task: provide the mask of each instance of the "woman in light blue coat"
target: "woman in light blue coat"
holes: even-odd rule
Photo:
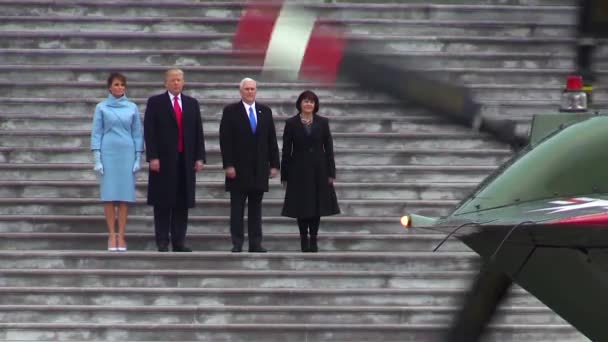
[[[113,73],[108,77],[107,84],[110,94],[107,99],[97,104],[93,120],[91,138],[91,148],[93,152],[95,163],[94,170],[100,174],[100,196],[104,204],[104,211],[109,235],[108,240],[108,251],[126,251],[125,230],[129,202],[135,202],[135,174],[140,168],[140,159],[143,148],[143,130],[137,105],[127,99],[125,94],[126,86],[126,77],[119,73]],[[118,216],[118,235],[116,231],[116,220]]]

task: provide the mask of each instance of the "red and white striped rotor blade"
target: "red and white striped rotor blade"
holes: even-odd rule
[[[261,51],[263,58],[250,61],[256,64],[262,64],[264,73],[279,77],[291,79],[304,78],[330,82],[335,82],[346,43],[341,34],[321,24],[314,13],[291,3],[275,3],[266,4],[257,4],[249,6],[245,11],[239,23],[233,45],[235,50],[252,50]]]

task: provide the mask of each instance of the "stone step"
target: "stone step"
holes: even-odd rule
[[[404,231],[400,234],[357,234],[331,233],[324,229],[319,236],[319,251],[344,252],[352,251],[363,252],[399,251],[416,252],[431,252],[445,238],[441,234],[408,234]],[[103,251],[107,250],[107,233],[89,233],[0,233],[0,249],[5,250],[82,250]],[[197,251],[230,251],[232,247],[228,223],[223,228],[212,234],[204,234],[190,233],[187,238],[188,246]],[[264,247],[272,252],[300,252],[300,239],[297,227],[294,221],[291,226],[286,226],[283,233],[264,233]],[[133,233],[129,232],[126,237],[129,251],[155,251],[157,247],[153,233]],[[449,241],[441,247],[442,251],[455,252],[468,252],[472,251],[456,239]],[[153,231],[153,225],[149,225],[149,231]]]
[[[95,106],[103,98],[70,98],[63,99],[34,97],[30,98],[0,98],[1,110],[10,113],[38,113],[46,111],[64,113],[69,115],[87,113],[93,113]],[[323,114],[329,116],[341,116],[346,117],[351,114],[357,116],[380,112],[384,115],[399,115],[405,113],[418,116],[429,112],[412,105],[399,105],[394,100],[325,100],[323,107]],[[512,117],[521,119],[525,117],[530,118],[535,114],[548,114],[555,113],[559,107],[559,100],[485,100],[481,104],[481,114],[490,117],[501,117],[506,120]],[[232,100],[207,99],[201,107],[201,112],[204,119],[221,117],[222,108]],[[287,115],[293,115],[293,104],[288,100],[281,99],[275,100],[263,97],[258,100],[270,105],[273,111]],[[595,108],[604,108],[608,106],[607,100],[599,99],[593,103]],[[147,103],[145,98],[135,98],[130,99],[141,105]]]
[[[434,183],[416,182],[384,183],[372,182],[356,183],[336,182],[334,186],[339,199],[381,199],[390,198],[432,200],[439,199],[461,199],[468,195],[478,184],[474,182],[463,183],[448,182]],[[84,181],[80,180],[64,181],[17,181],[13,180],[5,181],[0,181],[0,197],[26,198],[39,197],[54,197],[58,198],[67,197],[99,197],[99,183],[95,181]],[[207,181],[199,179],[196,185],[197,197],[201,199],[218,198],[229,198],[229,194],[225,190],[224,181]],[[273,183],[264,197],[282,199],[286,189],[280,184]],[[145,198],[147,194],[147,181],[139,181],[136,185],[136,197]]]
[[[429,149],[452,148],[456,147],[462,149],[501,148],[502,145],[491,140],[488,136],[477,134],[472,131],[464,132],[406,132],[400,133],[332,132],[333,144],[335,149],[348,148],[372,148],[376,146],[383,146],[388,149]],[[0,130],[1,139],[0,146],[5,147],[30,147],[43,146],[66,147],[77,147],[86,148],[90,146],[91,130],[57,130],[48,131],[34,130]],[[219,131],[206,131],[205,136],[205,148],[219,149]],[[278,145],[282,147],[282,132],[277,132]]]
[[[322,115],[329,119],[332,134],[385,134],[410,134],[414,133],[427,134],[447,134],[478,135],[471,128],[458,125],[447,119],[428,113],[420,115],[399,115],[399,113],[383,115],[370,113],[366,116],[342,116]],[[82,132],[91,130],[92,124],[92,114],[35,114],[9,113],[5,112],[0,119],[0,131],[24,132],[31,130],[42,132],[68,127],[74,130]],[[530,102],[516,106],[510,110],[506,110],[504,105],[481,105],[486,110],[495,114],[484,114],[484,118],[513,122],[517,133],[521,136],[528,136],[533,114],[555,114],[555,104],[546,102],[535,101],[530,106]],[[206,134],[219,132],[221,112],[210,117],[203,115],[203,126]],[[283,132],[288,115],[274,115],[275,129],[279,138]],[[604,99],[595,98],[593,107],[599,108],[607,103]],[[26,146],[0,146],[0,153],[10,148],[29,148]],[[492,149],[503,149],[504,145],[489,144],[483,148]],[[142,123],[144,118],[145,107],[140,111]],[[206,151],[214,151],[215,147],[209,145]],[[57,149],[65,148],[69,149],[78,147],[57,147]],[[336,151],[346,149],[335,146]],[[35,109],[36,113],[45,109]],[[88,113],[94,110],[87,110],[83,113]],[[515,112],[510,116],[506,114],[510,112]],[[39,148],[38,145],[30,148]]]
[[[570,23],[545,23],[536,21],[514,20],[465,20],[391,19],[373,18],[368,17],[364,18],[321,19],[319,22],[329,25],[339,24],[347,32],[364,35],[369,33],[380,34],[435,35],[492,36],[523,37],[567,37],[574,36],[576,27]],[[133,16],[107,17],[83,15],[65,15],[49,17],[36,15],[37,16],[0,16],[0,30],[6,31],[33,30],[51,32],[61,31],[94,32],[102,31],[115,32],[186,32],[209,33],[234,33],[240,18],[186,17],[145,17]]]
[[[389,199],[358,200],[348,199],[338,199],[342,214],[349,216],[400,216],[407,212],[415,212],[421,215],[440,216],[446,215],[459,201],[455,200],[399,200]],[[87,198],[80,197],[76,198],[0,198],[0,215],[99,215],[103,213],[103,206],[98,198]],[[196,206],[188,211],[193,215],[228,216],[230,207],[229,199],[196,199]],[[283,199],[264,199],[263,204],[263,216],[279,216],[283,205]],[[130,206],[130,212],[135,215],[152,215],[152,208],[145,204],[145,199],[139,199]]]
[[[511,152],[506,149],[473,149],[469,150],[445,148],[436,149],[360,149],[338,148],[334,150],[337,167],[381,165],[422,167],[439,165],[452,166],[496,166],[501,164],[511,156]],[[66,177],[73,177],[77,174],[76,179],[95,179],[95,174],[91,172],[91,152],[85,147],[68,148],[64,147],[0,147],[0,169],[12,169],[20,172],[7,174],[0,174],[0,179],[41,179],[52,180],[75,179]],[[209,167],[202,175],[209,171],[220,171],[221,157],[219,149],[207,148],[207,163]],[[374,176],[385,175],[383,172],[377,175],[373,174],[358,175],[355,181],[362,181],[366,179],[378,179]],[[49,175],[39,174],[44,178],[38,178],[38,174],[45,166]],[[214,179],[223,179],[223,176],[213,175]],[[338,178],[345,181],[352,178],[343,179],[341,174]],[[66,173],[65,166],[72,172]],[[396,178],[400,180],[406,180],[409,178]],[[43,164],[40,168],[37,163]],[[386,179],[380,178],[380,182]],[[452,181],[450,178],[444,181]]]
[[[405,133],[409,132],[436,133],[442,132],[449,133],[470,133],[472,129],[454,123],[439,116],[422,110],[420,115],[411,115],[406,113],[384,114],[350,115],[334,116],[323,115],[330,120],[331,132],[342,133]],[[44,131],[53,130],[60,126],[82,131],[91,129],[92,121],[91,114],[64,114],[60,113],[48,114],[13,113],[4,113],[0,120],[0,130],[13,130],[18,131],[33,130]],[[488,119],[507,120],[515,123],[517,131],[523,136],[527,136],[532,119],[531,115],[506,117],[498,115],[485,115]],[[203,123],[205,132],[219,132],[220,114],[209,117],[203,115]],[[283,133],[285,120],[294,114],[274,114],[275,128],[279,135]],[[143,123],[145,108],[140,108],[140,114]],[[598,102],[604,99],[597,99]]]
[[[331,18],[366,18],[371,16],[378,18],[448,20],[508,20],[537,21],[547,23],[572,23],[576,21],[576,7],[564,6],[526,6],[494,5],[463,3],[456,4],[452,3],[448,4],[427,4],[423,5],[403,3],[397,4],[345,4],[337,11],[331,14]]]
[[[313,89],[322,100],[324,105],[326,99],[330,103],[342,100],[358,100],[367,99],[376,101],[389,98],[380,94],[363,91],[354,84],[341,83],[335,86],[324,84],[308,82],[278,82],[266,83],[259,81],[258,86],[259,90],[268,99],[287,101],[292,103],[292,114],[295,110],[295,101],[301,92],[308,89]],[[70,85],[60,81],[32,81],[0,82],[0,90],[5,91],[14,97],[31,97],[36,94],[37,98],[43,93],[50,98],[56,97],[67,98],[99,98],[107,94],[106,83],[104,79],[97,81],[79,81]],[[238,94],[238,82],[191,82],[186,78],[187,90],[189,95],[199,99],[203,104],[207,101],[227,100]],[[138,82],[128,79],[128,98],[135,98],[145,100],[140,104],[144,106],[146,97],[166,91],[161,82]]]
[[[42,97],[11,98],[0,97],[1,110],[12,113],[34,113],[49,112],[73,115],[81,115],[85,113],[93,113],[97,103],[107,97],[89,98],[62,98],[63,102],[56,98]],[[323,101],[323,115],[331,117],[340,116],[344,117],[353,116],[364,116],[380,112],[384,115],[403,115],[403,105],[399,106],[396,101],[388,99],[328,99]],[[237,101],[239,91],[235,88],[235,97],[219,98],[206,98],[204,104],[200,105],[203,118],[221,118],[222,109],[228,104]],[[295,109],[295,100],[260,96],[257,100],[271,106],[272,110],[277,114],[288,116],[294,115]],[[141,110],[144,114],[147,97],[131,98],[131,100],[140,105]],[[415,109],[408,111],[409,115],[419,116],[428,114],[428,110]],[[159,92],[148,95],[155,95],[161,93]]]
[[[114,341],[118,340],[143,341],[262,341],[266,342],[293,341],[349,341],[358,342],[379,340],[388,342],[430,340],[436,340],[442,337],[450,326],[446,324],[415,324],[410,325],[396,324],[230,324],[132,324],[128,323],[86,324],[59,323],[55,324],[35,323],[0,323],[0,338],[15,341],[21,336],[37,341],[47,338],[64,341]],[[589,341],[568,324],[549,324],[545,325],[525,324],[496,324],[489,328],[488,337],[491,341],[500,342],[530,340],[541,342],[564,340],[576,342],[577,341]]]
[[[128,322],[132,324],[157,324],[161,323],[200,324],[215,324],[220,321],[226,324],[266,324],[270,323],[279,324],[397,324],[405,325],[414,324],[449,324],[460,308],[452,306],[407,306],[395,307],[373,306],[277,306],[196,306],[192,305],[178,306],[118,306],[84,305],[0,305],[0,322],[5,323],[27,322],[32,323],[60,323],[103,324]],[[566,322],[546,307],[509,307],[498,310],[495,324],[566,324]]]
[[[398,182],[428,181],[443,182],[471,182],[480,181],[488,175],[509,156],[509,151],[503,151],[501,156],[486,150],[478,151],[481,157],[486,156],[485,160],[481,158],[475,160],[475,151],[465,154],[453,154],[454,163],[446,163],[452,160],[447,156],[451,151],[438,152],[437,164],[424,164],[425,161],[433,159],[426,155],[420,162],[413,161],[411,165],[402,165],[390,164],[391,160],[404,164],[408,163],[407,152],[384,151],[385,155],[379,155],[380,150],[371,150],[366,153],[361,149],[357,152],[358,163],[348,164],[341,164],[339,152],[337,156],[337,173],[339,181],[363,182],[368,181],[375,182],[389,181]],[[91,163],[53,163],[37,162],[32,163],[0,163],[0,180],[6,181],[41,180],[68,180],[72,179],[85,180],[96,180],[97,178]],[[220,164],[208,164],[201,175],[201,179],[220,181],[225,179]],[[137,178],[141,180],[147,179],[146,164],[143,164],[144,171],[137,173]],[[461,159],[466,161],[460,165],[455,162]],[[219,162],[220,156],[208,158],[215,159]],[[375,153],[379,158],[372,157]]]
[[[441,78],[466,85],[497,84],[549,86],[564,87],[566,76],[572,71],[571,67],[561,68],[543,68],[533,69],[511,68],[458,68],[439,67],[419,69],[426,72],[431,76]],[[99,82],[99,98],[105,97],[104,90],[104,83],[109,72],[115,71],[116,67],[102,64],[68,65],[30,65],[16,64],[14,65],[0,65],[0,71],[14,79],[18,79],[22,82],[58,82],[71,83],[83,81],[90,81]],[[242,66],[239,64],[230,66],[187,66],[183,68],[186,74],[187,82],[237,82],[245,76],[257,77],[261,71],[260,67],[252,66]],[[162,87],[162,73],[166,70],[166,66],[147,66],[125,65],[120,69],[125,72],[130,81],[145,82],[157,82],[159,91]],[[260,99],[273,99],[264,95],[263,88],[259,88]],[[600,78],[607,73],[605,69],[595,70]],[[290,100],[286,113],[293,113],[293,105]],[[10,103],[9,99],[2,98],[2,102],[6,104]],[[238,90],[235,86],[234,97],[238,96]],[[66,110],[55,107],[48,110]],[[325,99],[324,104],[333,103]],[[37,98],[45,99],[39,94]],[[298,94],[294,91],[293,97]]]
[[[472,129],[454,124],[437,116],[429,114],[429,116],[387,116],[377,115],[361,117],[352,116],[338,116],[328,117],[332,132],[339,133],[405,133],[409,132],[432,133],[444,132],[449,133],[470,133]],[[78,130],[90,130],[92,125],[91,115],[68,115],[58,114],[54,115],[28,114],[5,114],[0,119],[0,130],[37,130],[44,131],[53,130],[59,127],[67,127]],[[527,136],[531,123],[531,117],[515,117],[508,120],[516,124],[516,130],[523,136]],[[205,118],[203,123],[205,132],[219,132],[220,118],[215,117]],[[274,115],[275,130],[281,134],[284,129],[284,123],[288,116]],[[506,119],[494,116],[497,119]],[[0,148],[1,154],[4,148]]]
[[[183,288],[125,287],[35,287],[0,287],[0,305],[45,305],[59,303],[66,305],[127,305],[131,306],[156,305],[220,305],[224,306],[245,305],[263,306],[280,304],[284,306],[306,306],[312,303],[322,303],[329,306],[342,305],[399,307],[400,306],[452,306],[460,304],[465,293],[466,289],[438,288],[382,289],[372,288],[329,288],[325,289],[311,288],[304,289],[298,288]],[[540,302],[524,290],[512,290],[506,304],[513,306],[541,306]]]
[[[260,82],[258,85],[260,96],[269,99],[280,99],[284,102],[289,101],[295,104],[297,97],[299,93],[307,89],[312,89],[319,97],[323,110],[326,101],[333,103],[346,100],[357,101],[363,100],[378,101],[382,100],[389,101],[385,95],[365,91],[360,88],[350,84],[339,85],[335,88],[313,83],[271,83],[267,84]],[[63,82],[18,82],[0,81],[0,91],[8,98],[39,98],[40,94],[44,94],[48,98],[99,98],[107,92],[104,81],[80,81],[76,83],[67,84]],[[481,84],[468,86],[474,96],[478,102],[504,100],[509,101],[530,100],[559,101],[564,87],[564,84],[539,85],[507,84]],[[204,105],[209,101],[225,99],[230,98],[239,86],[235,83],[187,82],[187,91],[189,95],[198,99]],[[128,97],[137,99],[142,115],[145,110],[145,99],[153,94],[157,94],[163,91],[162,85],[157,82],[132,82],[128,81]],[[593,91],[594,99],[608,100],[608,90],[600,88]],[[292,110],[284,113],[274,113],[286,117],[295,112],[295,105]],[[79,115],[81,119],[86,117],[90,126],[90,116]],[[409,118],[411,114],[400,120],[398,116],[394,119],[401,121]],[[368,121],[377,120],[366,115]],[[335,118],[346,118],[339,116]]]
[[[243,290],[242,285],[246,284],[253,289],[327,289],[363,290],[372,293],[371,289],[386,290],[431,290],[444,291],[448,290],[461,291],[469,288],[472,279],[476,275],[475,271],[415,271],[410,272],[392,271],[317,271],[211,270],[157,269],[153,270],[101,269],[48,269],[24,268],[22,269],[0,269],[0,288],[16,288],[39,282],[42,277],[47,288],[58,289],[77,286],[84,288],[91,287],[112,289],[135,287],[157,289],[228,289]],[[527,302],[522,299],[527,292],[515,284],[510,291],[514,298],[523,297],[514,301],[507,296],[507,304],[514,302],[524,307],[535,306],[535,298],[531,295]],[[503,308],[512,309],[508,304]],[[154,307],[160,304],[149,303]],[[31,303],[22,305],[36,305]]]
[[[0,233],[81,233],[106,232],[105,216],[101,215],[0,215]],[[429,227],[408,228],[405,232],[400,223],[401,216],[387,216],[383,217],[349,216],[336,216],[322,217],[320,230],[322,234],[338,234],[341,238],[345,238],[342,234],[380,234],[413,236],[412,240],[419,239],[419,235],[426,236],[421,240],[432,241],[438,239],[431,234],[445,234]],[[205,216],[189,215],[188,234],[216,234],[224,232],[229,225],[229,216]],[[288,234],[297,232],[296,219],[279,216],[264,216],[263,227],[264,232],[268,234]],[[152,231],[153,223],[153,216],[128,215],[128,234],[147,234]],[[457,243],[449,239],[449,243]],[[247,219],[246,215],[244,219],[246,225]],[[433,249],[437,246],[432,244]]]
[[[0,232],[24,233],[29,232],[55,232],[78,233],[103,232],[107,230],[104,215],[0,215]],[[375,217],[353,216],[332,216],[322,218],[321,230],[322,234],[329,233],[363,234],[367,233],[384,234],[404,234],[403,227],[399,224],[400,216]],[[214,234],[225,231],[229,224],[229,216],[201,216],[189,215],[188,233]],[[287,233],[296,232],[296,219],[279,216],[264,216],[263,229],[265,233]],[[150,233],[153,226],[153,217],[147,216],[128,215],[128,233]],[[412,228],[409,232],[413,233],[417,230]],[[428,231],[423,229],[423,233]]]
[[[48,287],[117,287],[125,288],[132,287],[157,288],[239,288],[246,284],[249,288],[267,288],[368,289],[374,288],[413,289],[463,289],[469,286],[476,272],[464,271],[422,271],[410,272],[388,271],[289,271],[257,270],[253,271],[241,270],[189,270],[157,269],[153,270],[101,269],[64,269],[0,269],[0,287],[25,287],[43,282]]]
[[[328,117],[332,132],[341,132],[352,133],[357,132],[378,133],[419,132],[471,132],[470,128],[459,126],[437,116],[429,114],[428,116],[411,116],[407,115],[399,116],[384,115],[352,116],[336,116]],[[0,130],[53,130],[59,127],[67,127],[78,130],[90,130],[92,125],[92,119],[90,114],[77,114],[73,115],[65,114],[11,114],[5,113],[0,118]],[[206,132],[219,131],[220,117],[204,117],[203,125]],[[289,116],[283,115],[275,115],[274,119],[276,131],[280,134],[283,130],[285,121]],[[531,121],[529,117],[511,118],[519,127],[527,128]],[[141,119],[143,123],[145,109],[143,109]]]
[[[191,49],[178,51],[151,49],[61,49],[34,48],[36,49],[0,49],[3,56],[0,64],[19,65],[26,59],[28,65],[48,65],[50,60],[57,65],[82,65],[93,64],[106,65],[110,64],[127,65],[161,66],[178,65],[183,67],[192,66],[224,66],[227,60],[238,58],[262,58],[263,52],[251,52],[227,50],[209,50]],[[422,68],[437,67],[460,68],[464,67],[481,68],[562,68],[573,69],[575,62],[575,55],[569,49],[559,54],[543,52],[470,52],[422,51],[412,49],[394,52],[380,51],[372,51],[368,52],[382,60],[393,61],[407,61]],[[593,62],[602,69],[606,69],[606,64],[599,60]],[[74,85],[57,82],[59,87],[69,87]],[[193,82],[188,82],[189,89]],[[102,80],[98,85],[105,84]],[[129,81],[130,86],[135,84]],[[160,86],[156,81],[155,86]]]
[[[204,252],[180,253],[168,253],[133,251],[125,253],[98,251],[10,251],[0,250],[4,268],[18,269],[27,268],[49,269],[60,268],[107,269],[139,269],[143,270],[172,269],[248,270],[337,271],[425,271],[431,270],[442,271],[473,271],[479,262],[477,254],[470,252],[336,252],[304,253],[282,252],[258,253]]]
[[[514,53],[502,48],[495,52],[489,49],[488,51],[476,49],[468,50],[452,49],[448,46],[446,50],[441,49],[416,52],[409,52],[417,47],[409,49],[392,44],[389,51],[381,51],[376,54],[371,52],[378,61],[388,64],[393,63],[398,63],[409,66],[414,69],[467,68],[473,69],[478,68],[514,68],[526,70],[545,69],[575,69],[575,57],[569,57],[568,47],[564,48],[564,56],[556,52],[547,53],[524,50]],[[592,64],[598,68],[605,69],[606,64],[599,61]],[[544,58],[540,57],[545,54]]]
[[[118,49],[150,49],[158,47],[158,42],[162,40],[164,48],[174,51],[184,49],[228,49],[232,47],[233,33],[167,32],[138,32],[84,31],[52,31],[16,30],[14,31],[0,31],[0,48],[21,49],[50,48],[65,49],[92,49],[112,47]],[[349,34],[345,37],[354,43],[361,43],[371,50],[384,48],[388,51],[406,51],[414,49],[425,51],[469,52],[510,52],[516,47],[519,52],[552,52],[571,51],[572,47],[576,41],[574,37],[512,37],[441,35],[436,36],[393,34],[367,34],[361,35]]]
[[[570,23],[535,23],[523,20],[506,21],[502,20],[450,20],[382,19],[371,19],[363,18],[353,20],[343,19],[338,21],[346,26],[345,30],[350,34],[363,36],[380,34],[384,35],[395,34],[413,36],[447,36],[454,37],[458,36],[467,37],[483,36],[500,37],[535,38],[558,37],[563,38],[576,36],[575,26]],[[28,29],[26,25],[18,27]]]
[[[414,3],[305,3],[305,7],[315,10],[320,10],[326,17],[335,19],[350,18],[422,19],[433,20],[519,20],[549,23],[576,23],[576,6],[534,6],[539,3],[527,3],[520,5],[504,5],[503,0],[499,4],[483,2],[469,3],[428,4]],[[2,6],[2,13],[9,16],[84,15],[110,17],[136,16],[229,18],[239,18],[243,7],[243,1],[200,2],[190,1],[171,2],[171,4],[152,1],[93,2],[53,1],[3,1]]]

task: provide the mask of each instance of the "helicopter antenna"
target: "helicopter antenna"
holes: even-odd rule
[[[494,261],[499,251],[502,247],[506,241],[516,229],[524,225],[529,224],[536,224],[536,222],[534,221],[524,221],[515,225],[505,236],[494,252],[490,257],[490,261]]]
[[[436,252],[448,239],[460,229],[466,226],[472,225],[470,226],[479,225],[480,225],[491,222],[491,221],[488,222],[483,223],[473,222],[469,222],[462,224],[458,226],[447,235],[446,236],[433,250],[433,252]]]

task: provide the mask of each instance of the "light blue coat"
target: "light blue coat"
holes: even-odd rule
[[[100,179],[100,196],[102,201],[116,201],[135,202],[135,176],[133,169],[137,152],[143,152],[143,130],[137,105],[123,96],[119,98],[109,95],[107,99],[97,104],[94,115],[91,136],[91,151],[99,150],[101,154],[101,160],[103,167],[103,174]]]

